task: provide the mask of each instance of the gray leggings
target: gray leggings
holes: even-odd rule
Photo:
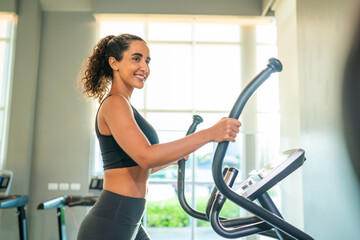
[[[88,215],[84,219],[81,224],[77,238],[77,240],[151,240],[150,238],[141,224],[141,220],[145,210],[146,200],[142,198],[135,198],[119,195],[109,191],[102,190],[97,202],[90,211]]]

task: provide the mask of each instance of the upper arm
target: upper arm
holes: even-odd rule
[[[103,104],[102,108],[102,116],[110,131],[112,135],[120,147],[140,166],[147,169],[148,163],[146,157],[149,156],[148,152],[151,145],[137,124],[134,118],[133,111],[129,102],[122,96],[115,95],[107,100],[106,104]]]

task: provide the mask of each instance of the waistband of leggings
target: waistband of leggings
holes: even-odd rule
[[[93,215],[122,223],[125,223],[130,225],[134,225],[139,224],[144,213],[146,205],[146,198],[137,198],[126,196],[120,195],[106,190],[102,190],[99,197],[97,203],[93,207],[90,212]]]
[[[103,189],[100,194],[99,197],[98,201],[102,201],[107,203],[109,204],[113,204],[114,202],[118,202],[122,201],[127,203],[138,204],[144,204],[146,203],[146,199],[144,198],[137,198],[123,195],[119,194]]]

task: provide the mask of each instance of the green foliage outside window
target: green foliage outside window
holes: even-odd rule
[[[189,227],[189,217],[181,207],[179,203],[177,198],[172,198],[172,199],[160,201],[152,202],[148,202],[147,209],[146,227]]]
[[[146,226],[149,227],[190,227],[190,222],[189,215],[183,210],[179,203],[177,198],[172,198],[172,199],[154,202],[149,202],[147,207],[147,211]],[[239,207],[232,203],[227,201],[224,206],[221,212],[221,216],[229,218],[234,218],[239,217]],[[197,206],[196,210],[203,212],[205,212],[207,202],[208,198],[197,198]],[[210,226],[210,223],[200,220],[196,222],[198,227],[203,227]]]

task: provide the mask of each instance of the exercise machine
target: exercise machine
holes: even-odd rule
[[[0,170],[0,209],[16,208],[17,210],[18,221],[19,235],[19,239],[22,240],[27,240],[28,236],[27,234],[26,213],[26,207],[25,207],[28,202],[28,196],[24,195],[9,195],[9,193],[13,178],[13,172],[8,170]]]
[[[290,239],[309,240],[313,240],[313,238],[307,234],[284,220],[281,214],[267,192],[270,189],[297,169],[303,164],[306,158],[304,150],[300,149],[294,149],[286,151],[280,155],[278,160],[250,173],[250,177],[241,183],[239,189],[233,190],[232,188],[235,182],[238,170],[232,167],[228,168],[223,168],[223,162],[229,142],[222,142],[218,144],[215,152],[212,166],[212,170],[215,186],[208,200],[205,212],[200,212],[190,207],[184,195],[185,159],[180,160],[178,164],[178,197],[180,204],[186,213],[197,219],[210,222],[212,227],[216,233],[225,238],[239,238],[255,234],[259,234],[277,239],[286,240]],[[249,99],[257,89],[271,74],[282,70],[282,65],[278,59],[270,58],[267,67],[256,76],[245,88],[241,93],[234,105],[230,113],[229,117],[238,119],[245,105]],[[252,216],[230,219],[220,217],[220,212],[227,198],[242,208],[253,214]],[[187,134],[193,133],[202,121],[200,116],[195,115]]]
[[[77,206],[89,207],[93,206],[96,202],[98,198],[98,195],[102,189],[103,185],[103,177],[92,177],[89,187],[89,191],[92,195],[88,196],[66,195],[60,196],[43,202],[38,205],[37,210],[47,210],[56,209],[58,225],[59,240],[66,240],[66,235],[65,212],[65,207],[79,207]]]

